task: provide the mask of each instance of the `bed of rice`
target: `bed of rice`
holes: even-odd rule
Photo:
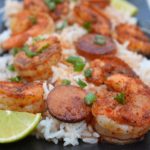
[[[95,132],[90,125],[89,125],[84,121],[77,123],[65,123],[58,120],[48,115],[47,117],[41,120],[38,126],[35,134],[37,138],[43,138],[56,144],[60,141],[64,141],[64,146],[68,145],[72,145],[74,146],[79,144],[79,140],[82,140],[84,142],[93,144],[98,142],[100,135]],[[123,45],[119,44],[116,40],[117,48],[118,46],[117,56],[123,60],[138,74],[145,84],[150,85],[150,60],[149,60],[141,55],[132,52],[127,49],[128,41]],[[71,55],[77,55],[73,45],[77,38],[81,37],[82,35],[87,34],[85,30],[76,24],[72,25],[74,26],[67,27],[60,33],[54,34],[60,39],[63,49],[62,54],[64,58],[66,58]],[[82,72],[78,73],[74,72],[72,67],[69,67],[62,63],[58,63],[58,65],[52,67],[53,75],[51,83],[53,83],[59,79],[69,79],[73,85],[77,85],[75,80],[81,79],[86,82]],[[10,54],[6,54],[0,57],[0,80],[3,81],[7,80],[12,77],[14,77],[18,74],[10,72],[7,68],[7,65],[13,63],[13,58]],[[118,12],[114,11],[114,8],[110,7],[106,9],[106,14],[111,14],[112,18],[112,22],[114,26],[119,23],[124,22],[132,23],[132,24],[136,23],[136,18],[131,18],[128,14],[118,14]],[[9,26],[9,18],[12,14],[17,12],[22,9],[22,3],[14,1],[7,0],[6,5],[4,9],[6,13],[5,14],[4,19],[7,20],[5,25]],[[45,92],[44,98],[45,100],[48,94],[53,88],[52,84],[50,84],[45,81],[43,84],[43,88]],[[9,29],[0,34],[0,42],[1,42],[10,36],[11,32]],[[96,87],[92,84],[88,84],[87,88]],[[122,21],[122,15],[126,18]],[[89,65],[87,61],[85,69]],[[32,38],[27,41],[31,43]]]

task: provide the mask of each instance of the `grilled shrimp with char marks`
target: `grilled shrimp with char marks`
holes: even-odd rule
[[[30,83],[25,83],[27,84],[21,83],[3,82],[1,80],[0,85],[0,109],[5,110],[9,110],[25,112],[29,112],[34,113],[43,112],[44,110],[44,103],[43,96],[44,92],[43,90],[42,83],[36,83],[38,82]]]
[[[123,43],[127,41],[129,42],[128,48],[130,48],[128,49],[135,52],[142,53],[144,55],[145,55],[149,56],[150,54],[150,40],[138,26],[126,24],[120,24],[120,25],[116,27],[117,36],[117,40],[121,43]]]
[[[91,3],[86,1],[82,1],[84,2],[79,3],[74,9],[75,22],[78,22],[80,25],[85,26],[86,24],[90,24],[88,25],[89,31],[100,34],[108,36],[110,36],[111,32],[111,24],[110,20],[107,16],[103,11],[104,10],[98,9],[100,8],[96,6],[95,3]]]
[[[56,6],[53,6],[55,7],[51,10],[46,3],[46,1],[42,0],[24,0],[24,5],[25,9],[28,9],[33,10],[37,12],[44,12],[48,14],[55,20],[61,19],[67,15],[69,11],[69,2],[68,0],[57,2]]]
[[[119,74],[124,74],[131,77],[138,77],[130,67],[123,61],[117,57],[113,56],[103,56],[99,59],[96,59],[91,62],[90,67],[92,71],[92,76],[89,78],[87,78],[87,81],[94,83],[95,85],[99,85],[104,83],[107,78],[108,77],[112,75],[112,74],[121,73]]]
[[[82,1],[90,3],[94,6],[100,8],[104,8],[110,5],[110,0],[82,0]]]
[[[101,134],[104,139],[110,142],[121,144],[125,144],[127,143],[134,142],[139,139],[147,132],[148,132],[150,124],[150,88],[143,84],[139,79],[125,76],[126,75],[117,74],[110,76],[105,82],[107,88],[103,89],[103,90],[98,92],[97,95],[97,101],[93,104],[92,109],[92,113],[95,117],[95,121],[94,125],[96,130]]]
[[[35,52],[36,56],[30,57],[26,53],[25,51],[21,51],[15,56],[14,61],[14,65],[19,75],[24,79],[28,81],[40,80],[44,80],[49,78],[52,74],[51,67],[56,64],[60,60],[61,56],[61,48],[59,40],[54,36],[52,36],[48,38],[48,39],[35,42],[29,46],[28,45],[28,50],[32,52]]]
[[[26,42],[29,37],[35,37],[42,34],[46,34],[50,33],[54,31],[54,23],[52,18],[47,14],[42,12],[36,13],[32,11],[27,10],[23,10],[23,11],[18,13],[13,16],[12,15],[11,23],[11,27],[12,33],[11,37],[7,39],[2,43],[1,42],[1,47],[5,50],[10,50],[10,49],[15,47],[19,47],[23,46],[25,42]]]

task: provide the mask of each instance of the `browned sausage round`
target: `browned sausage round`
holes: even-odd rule
[[[104,37],[105,39],[105,44],[96,44],[95,41],[96,36],[99,36],[96,34],[88,34],[86,35],[85,35],[78,39],[78,40],[75,44],[77,51],[79,54],[89,59],[93,59],[98,58],[103,55],[106,54],[112,54],[116,52],[116,48],[117,49],[115,44],[112,39],[108,37]]]
[[[48,104],[48,108],[51,115],[60,120],[66,122],[76,122],[81,121],[85,119],[89,116],[90,110],[90,109],[84,102],[84,97],[86,96],[86,92],[82,89],[78,87],[74,86],[57,86],[49,93],[47,102]]]

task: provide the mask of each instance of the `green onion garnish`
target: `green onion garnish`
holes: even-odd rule
[[[28,45],[26,45],[22,48],[23,50],[27,56],[33,58],[31,57],[37,56],[38,53],[34,52],[33,52],[30,50]]]
[[[74,71],[79,72],[83,70],[85,66],[85,63],[83,62],[76,62],[74,66]]]
[[[49,44],[47,42],[46,44],[42,46],[42,47],[38,49],[37,54],[40,54],[41,53],[49,47]]]
[[[118,93],[114,98],[117,102],[121,104],[125,104],[125,94],[123,93]]]
[[[65,19],[63,22],[59,22],[56,26],[57,31],[58,30],[61,30],[65,28],[68,24],[68,23]]]
[[[15,70],[15,68],[13,64],[8,64],[7,67],[8,70],[12,72],[16,71]]]
[[[80,72],[84,69],[85,65],[84,61],[83,60],[83,59],[77,56],[71,56],[67,58],[67,62],[68,62],[74,65],[74,71],[79,72]]]
[[[88,93],[85,98],[85,103],[88,105],[94,104],[93,103],[96,99],[96,95],[93,93]]]
[[[34,36],[33,41],[36,42],[46,39],[44,37],[40,36],[36,37],[35,38]]]
[[[52,0],[55,1],[56,4],[62,3],[64,1],[62,0]]]
[[[85,82],[80,79],[77,81],[77,83],[81,88],[85,88],[87,85]]]
[[[34,16],[29,16],[28,18],[31,22],[32,24],[36,24],[37,22],[37,18]]]
[[[83,24],[83,28],[85,28],[89,33],[92,29],[92,23],[90,22],[86,22]]]
[[[88,78],[92,77],[92,70],[91,69],[87,69],[84,71],[84,75],[87,79]]]
[[[11,51],[12,55],[14,56],[22,49],[18,48],[12,48]]]
[[[11,82],[20,82],[21,80],[22,79],[18,76],[14,77],[13,77],[9,79]]]
[[[45,3],[51,11],[54,11],[56,8],[57,4],[59,4],[63,2],[63,0],[44,0]]]
[[[106,38],[104,36],[100,35],[96,35],[94,40],[94,44],[95,43],[99,45],[103,45],[106,44]]]
[[[70,85],[71,83],[71,81],[66,79],[65,79],[63,80],[62,81],[62,85]]]

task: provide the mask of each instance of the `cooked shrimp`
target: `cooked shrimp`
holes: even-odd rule
[[[96,7],[100,8],[104,8],[108,6],[109,6],[110,2],[110,0],[83,0],[81,1],[87,2],[91,4]]]
[[[61,56],[61,49],[59,41],[56,37],[53,36],[49,38],[48,39],[35,42],[32,42],[34,43],[26,48],[31,52],[34,52],[35,56],[31,57],[24,51],[20,51],[15,57],[14,61],[14,65],[19,75],[24,79],[28,81],[38,80],[42,80],[47,79],[52,75],[51,66],[56,65],[59,60]]]
[[[127,41],[129,42],[129,44],[128,48],[132,51],[141,53],[145,55],[150,55],[150,40],[142,31],[138,26],[126,24],[120,24],[120,25],[116,27],[117,36],[117,40],[121,43],[123,43]]]
[[[68,0],[66,0],[57,4],[56,7],[55,9],[54,7],[54,10],[49,9],[48,4],[47,6],[46,2],[43,1],[45,0],[24,0],[24,7],[27,9],[33,10],[37,12],[45,12],[49,14],[54,20],[57,20],[62,18],[67,15],[67,14],[69,10],[69,4]]]
[[[27,83],[25,84],[21,83],[3,82],[1,80],[0,85],[0,109],[5,110],[13,110],[17,111],[37,113],[38,112],[43,112],[44,108],[44,104],[43,95],[44,92],[42,87],[42,83],[36,83],[38,82],[31,83]]]
[[[104,35],[110,35],[111,31],[111,24],[109,19],[103,11],[99,8],[95,6],[95,4],[85,1],[80,3],[79,2],[79,6],[78,4],[74,9],[75,21],[79,23],[80,25],[85,26],[87,22],[89,25],[90,23],[89,31]]]
[[[12,30],[12,36],[2,43],[2,45],[1,45],[4,50],[8,50],[15,47],[20,47],[26,42],[29,37],[34,37],[39,35],[42,34],[50,33],[54,31],[54,23],[52,19],[45,13],[41,13],[43,12],[37,13],[37,14],[32,11],[24,10],[23,11],[17,14],[12,17],[12,22],[11,26]]]
[[[134,72],[125,62],[118,58],[114,56],[104,56],[99,59],[96,59],[91,62],[90,67],[92,71],[92,76],[89,78],[87,78],[88,81],[93,83],[97,85],[103,84],[104,82],[110,75],[118,73],[128,75],[126,76],[137,77],[137,76]]]
[[[107,86],[107,88],[102,90],[98,92],[97,97],[97,101],[93,104],[92,109],[92,114],[94,115],[95,119],[95,125],[94,123],[95,128],[100,134],[104,139],[110,142],[122,144],[133,142],[139,139],[147,132],[148,132],[150,124],[150,88],[144,85],[139,79],[125,76],[126,75],[116,74],[111,76],[107,79],[105,83]],[[119,97],[121,93],[125,96]],[[119,100],[122,100],[122,103],[119,102]],[[117,96],[118,98],[116,99]]]

